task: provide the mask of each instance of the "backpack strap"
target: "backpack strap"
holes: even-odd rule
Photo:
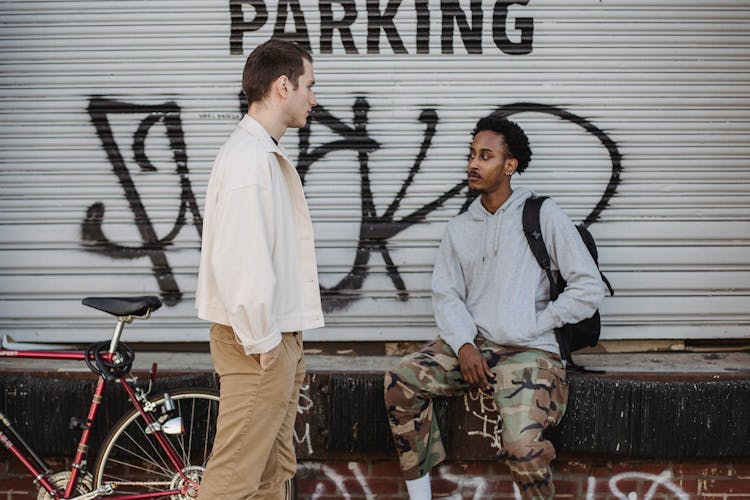
[[[526,200],[524,205],[522,219],[523,230],[531,250],[539,265],[545,272],[548,278],[550,287],[550,302],[556,300],[559,294],[558,287],[551,270],[551,262],[547,248],[543,238],[540,220],[540,212],[542,204],[548,197],[538,197],[534,196]],[[555,329],[555,334],[561,353],[562,359],[574,366],[577,367],[573,362],[569,347],[562,339],[560,335],[559,329]]]
[[[523,230],[531,250],[540,267],[544,269],[550,284],[550,301],[555,301],[559,294],[558,285],[553,276],[551,269],[551,262],[548,251],[544,242],[541,229],[540,216],[541,205],[548,197],[538,197],[534,196],[525,201],[522,217]],[[555,329],[555,334],[562,358],[565,362],[566,370],[588,373],[603,374],[604,371],[588,369],[576,364],[573,359],[569,344],[563,340],[560,329]],[[602,274],[602,278],[613,294],[612,289],[608,281]],[[590,233],[586,237],[591,238]],[[596,261],[596,257],[592,256]],[[577,225],[580,234],[580,229]]]
[[[550,283],[550,289],[551,301],[555,301],[559,293],[558,287],[551,270],[551,262],[547,248],[543,238],[540,221],[540,212],[542,203],[549,197],[531,197],[526,200],[524,205],[522,217],[523,230],[531,250],[539,265],[546,273]]]
[[[610,293],[610,296],[614,296],[614,291],[609,281],[604,274],[600,271],[600,276],[603,281],[606,285],[607,286]]]
[[[593,258],[598,268],[599,268],[598,259],[598,252],[596,244],[593,237],[589,231],[580,224],[575,226],[580,236],[589,252]],[[600,277],[610,292],[610,296],[614,296],[614,291],[609,281],[600,269],[599,271]]]

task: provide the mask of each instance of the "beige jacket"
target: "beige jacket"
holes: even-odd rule
[[[196,303],[199,318],[231,326],[247,354],[267,352],[281,342],[281,333],[320,327],[324,325],[319,288],[312,225],[300,178],[282,149],[274,143],[267,131],[254,119],[246,115],[220,150],[215,160],[207,189]]]

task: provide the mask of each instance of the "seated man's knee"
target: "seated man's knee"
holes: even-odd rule
[[[384,379],[384,393],[385,401],[387,406],[405,406],[413,401],[419,388],[413,386],[409,380],[415,378],[409,375],[415,371],[413,364],[409,363],[408,359],[402,361],[386,372]]]
[[[384,380],[384,399],[387,406],[393,406],[398,405],[404,401],[405,397],[404,388],[404,383],[397,370],[392,370],[387,372],[386,372]]]

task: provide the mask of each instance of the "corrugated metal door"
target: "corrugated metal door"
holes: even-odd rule
[[[239,81],[245,57],[260,42],[275,34],[307,44],[314,54],[320,106],[309,128],[287,133],[283,144],[299,162],[315,224],[322,286],[326,287],[327,328],[309,333],[308,339],[350,340],[423,339],[435,335],[428,284],[436,247],[445,224],[465,203],[464,169],[470,129],[479,117],[498,109],[520,122],[530,135],[535,155],[530,169],[514,181],[555,197],[574,219],[587,220],[600,245],[601,263],[618,292],[602,306],[605,339],[748,337],[750,320],[750,145],[750,11],[746,1],[544,1],[419,0],[55,1],[1,2],[2,95],[0,260],[0,331],[22,341],[85,341],[100,338],[107,319],[79,304],[86,295],[159,294],[170,304],[153,319],[128,333],[129,340],[191,341],[207,338],[207,326],[195,319],[192,300],[196,281],[202,199],[214,153],[240,118]]]

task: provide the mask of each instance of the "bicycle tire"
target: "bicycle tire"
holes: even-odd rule
[[[179,489],[183,479],[167,459],[164,451],[158,444],[152,434],[146,432],[146,426],[140,413],[134,408],[115,424],[102,445],[94,470],[94,488],[107,484],[114,485],[116,495],[153,493],[173,489]],[[217,391],[199,389],[167,391],[175,405],[175,413],[181,417],[185,431],[177,435],[166,435],[186,465],[182,471],[192,479],[200,481],[211,451],[218,412],[219,396]],[[160,409],[165,398],[163,394],[149,399]],[[192,498],[186,495],[164,495],[174,500],[180,500]]]

